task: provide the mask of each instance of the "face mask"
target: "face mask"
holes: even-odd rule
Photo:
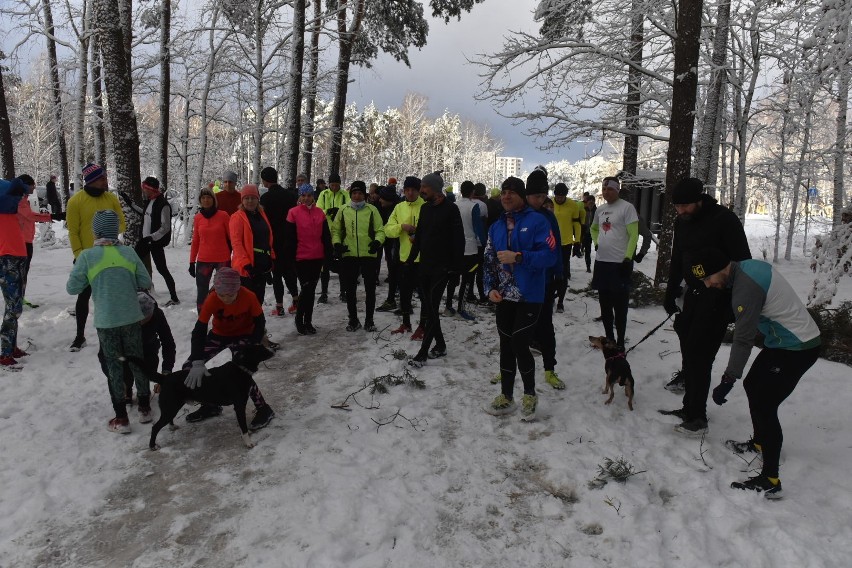
[[[362,201],[358,202],[350,201],[350,205],[353,209],[358,210],[362,209],[366,204],[366,201]]]

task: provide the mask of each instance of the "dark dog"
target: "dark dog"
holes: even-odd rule
[[[209,375],[204,377],[200,387],[193,389],[186,387],[184,382],[189,370],[182,370],[168,375],[152,374],[151,380],[160,384],[159,398],[160,418],[153,426],[149,446],[151,450],[157,450],[156,438],[160,430],[167,424],[174,428],[173,419],[188,400],[222,406],[233,405],[245,445],[250,448],[254,446],[249,433],[246,418],[246,405],[249,399],[249,391],[255,384],[252,376],[257,370],[260,363],[272,357],[273,353],[261,345],[252,345],[235,352],[232,360],[216,368],[208,369]]]
[[[594,348],[602,351],[605,358],[606,381],[603,393],[610,395],[604,404],[610,404],[614,397],[614,387],[616,383],[620,386],[624,386],[628,401],[628,407],[632,412],[635,385],[630,366],[624,353],[617,346],[616,342],[603,336],[589,336],[589,341]]]

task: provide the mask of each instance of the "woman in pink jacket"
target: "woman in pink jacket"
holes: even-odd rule
[[[295,323],[299,335],[316,334],[317,330],[312,326],[312,318],[316,288],[324,261],[331,257],[331,236],[325,213],[315,205],[313,187],[309,184],[304,184],[299,187],[299,204],[288,212],[285,225],[286,244],[284,253],[295,262],[295,268],[301,287]]]

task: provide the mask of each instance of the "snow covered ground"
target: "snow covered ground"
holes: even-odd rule
[[[603,406],[603,357],[587,348],[587,335],[601,333],[596,302],[569,295],[565,313],[556,315],[558,371],[569,387],[556,392],[540,381],[540,421],[526,425],[514,417],[494,418],[480,410],[500,389],[488,381],[497,370],[497,342],[492,316],[483,308],[476,323],[444,318],[450,355],[415,372],[427,384],[424,391],[400,384],[383,395],[360,394],[350,411],[331,408],[372,378],[404,368],[391,351],[417,349],[407,337],[344,332],[346,317],[333,277],[331,303],[317,308],[318,336],[298,337],[291,316],[269,321],[270,333],[283,347],[255,377],[278,416],[255,436],[255,449],[243,447],[232,410],[198,425],[185,423],[186,407],[176,421],[180,429],[160,433],[161,452],[148,451],[149,425],[140,425],[132,410],[133,433],[120,437],[105,430],[111,412],[106,385],[96,360],[97,337],[89,319],[88,346],[76,355],[66,350],[74,334],[74,320],[65,310],[74,303],[63,289],[72,260],[69,248],[36,249],[27,298],[41,307],[24,311],[20,345],[31,352],[22,373],[0,373],[0,567],[226,567],[238,565],[295,567],[568,566],[848,567],[852,556],[852,493],[847,475],[852,468],[850,368],[820,360],[781,409],[785,438],[781,469],[786,498],[776,503],[727,487],[760,466],[732,454],[722,444],[727,438],[746,439],[751,433],[745,394],[738,384],[724,408],[710,404],[710,431],[703,443],[674,433],[675,420],[656,411],[679,406],[680,399],[662,388],[680,364],[676,337],[669,324],[629,355],[638,388],[632,413],[620,388],[612,405]],[[187,248],[167,250],[183,304],[165,311],[178,341],[178,362],[187,357],[194,316],[194,284],[186,272]],[[588,487],[604,459],[622,457],[643,473],[596,490]],[[661,308],[631,310],[627,337],[635,342],[666,317]],[[813,279],[798,244],[796,261],[779,265],[804,299]],[[765,217],[748,221],[755,257],[772,226]],[[583,288],[590,277],[575,259],[571,285]],[[396,316],[377,313],[378,328],[398,325]],[[154,275],[159,300],[168,300],[161,277]],[[653,251],[639,268],[650,273],[656,259]],[[729,350],[723,347],[716,362],[720,376]],[[841,296],[852,298],[852,281],[841,284]]]

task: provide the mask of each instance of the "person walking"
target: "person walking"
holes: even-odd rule
[[[447,356],[447,348],[440,324],[440,304],[450,273],[459,273],[463,265],[464,247],[464,231],[460,213],[458,207],[447,200],[443,190],[444,181],[439,172],[434,172],[422,178],[420,191],[425,203],[421,209],[421,217],[407,262],[413,263],[420,254],[419,279],[421,294],[421,301],[425,315],[424,334],[419,351],[408,363],[414,367],[422,367],[429,358],[433,359]],[[434,340],[435,346],[430,346]]]
[[[356,290],[359,275],[363,277],[366,295],[366,308],[364,329],[369,332],[377,331],[373,318],[375,309],[376,296],[378,253],[382,248],[385,238],[384,229],[380,213],[375,206],[366,202],[366,183],[357,180],[352,182],[349,189],[350,201],[339,209],[331,224],[332,243],[336,255],[340,257],[340,273],[342,289],[346,298],[349,319],[346,330],[353,333],[362,327],[357,314]]]
[[[301,288],[300,300],[297,306],[295,328],[300,335],[315,335],[317,331],[312,323],[316,287],[319,280],[322,267],[330,257],[332,248],[330,230],[325,213],[317,207],[314,201],[314,189],[306,183],[299,187],[299,204],[288,212],[285,227],[285,254],[295,262],[295,268]]]
[[[586,211],[579,203],[568,197],[568,186],[563,183],[557,183],[554,189],[554,214],[558,222],[561,239],[561,256],[563,278],[558,289],[558,299],[556,309],[557,313],[564,313],[564,298],[567,291],[567,281],[571,278],[570,260],[576,245],[582,241],[582,228]]]
[[[62,202],[56,186],[57,175],[51,175],[45,187],[45,197],[52,214],[55,215],[60,215],[62,212]]]
[[[689,254],[707,247],[718,249],[728,258],[737,262],[751,259],[750,248],[742,224],[733,212],[717,203],[715,199],[704,193],[703,183],[696,178],[683,178],[672,189],[672,202],[677,212],[670,268],[664,304],[664,308],[669,315],[675,314],[674,327],[679,339],[683,368],[677,379],[683,378],[684,391],[682,408],[663,412],[674,416],[681,420],[679,431],[691,434],[704,432],[707,428],[707,402],[711,381],[712,366],[728,326],[735,318],[730,308],[731,290],[707,287],[691,272],[687,259]],[[684,279],[687,285],[681,312],[676,302]]]
[[[78,191],[68,200],[66,208],[66,219],[69,239],[75,263],[80,254],[95,245],[92,230],[92,220],[98,210],[112,210],[116,212],[119,224],[118,233],[125,232],[125,217],[117,197],[109,191],[106,171],[97,164],[89,163],[82,169],[83,191]],[[77,352],[86,345],[85,328],[89,312],[89,302],[92,292],[90,287],[84,287],[78,294],[75,307],[76,335],[69,348],[70,352]]]
[[[18,321],[23,309],[24,272],[27,259],[27,252],[24,236],[19,224],[18,217],[19,204],[34,183],[30,176],[26,175],[9,180],[0,180],[0,285],[5,305],[3,320],[0,326],[0,370],[19,371],[23,368],[18,360],[29,355],[17,347]]]
[[[284,253],[285,243],[284,229],[287,215],[292,208],[296,206],[298,197],[295,190],[281,187],[278,183],[278,171],[271,167],[266,167],[261,172],[262,185],[268,190],[260,197],[260,204],[268,219],[272,229],[275,258],[273,262],[272,283],[276,306],[271,314],[277,316],[283,316],[287,313],[295,313],[298,300],[298,285],[296,273],[291,259],[288,259]],[[285,285],[292,299],[290,307],[285,310],[284,305],[284,291]],[[305,174],[298,174],[297,182],[305,183]]]
[[[584,195],[583,200],[583,206],[586,212],[585,221],[582,229],[581,246],[587,270],[586,273],[591,273],[593,242],[591,232],[591,226],[594,220],[597,207],[593,196],[589,195]]]
[[[501,392],[486,409],[490,414],[501,415],[515,411],[514,388],[516,374],[520,373],[523,384],[522,413],[525,420],[535,419],[538,398],[535,389],[535,362],[529,348],[545,298],[546,272],[557,261],[556,250],[558,244],[547,219],[526,204],[526,186],[519,178],[509,177],[502,184],[501,200],[505,212],[489,229],[489,235],[485,251],[485,287],[490,301],[496,304],[496,324],[499,336]]]
[[[172,211],[169,203],[161,191],[159,180],[153,177],[147,177],[142,183],[142,190],[148,201],[144,211],[141,240],[137,244],[135,249],[140,259],[146,258],[149,254],[157,270],[163,278],[167,286],[171,299],[165,303],[163,307],[177,306],[180,302],[177,296],[175,282],[169,270],[165,256],[165,247],[170,243]]]
[[[713,401],[719,405],[723,405],[736,382],[742,377],[758,332],[765,336],[764,345],[743,381],[748,400],[754,435],[748,442],[728,441],[727,445],[737,451],[756,451],[761,453],[763,461],[760,473],[744,481],[731,483],[732,488],[756,491],[771,499],[780,498],[782,489],[779,473],[779,466],[783,435],[778,415],[779,406],[790,396],[802,377],[818,359],[821,347],[820,330],[791,286],[770,263],[756,260],[731,261],[720,249],[704,248],[687,255],[688,271],[708,289],[729,290],[736,325],[727,367],[718,386],[713,391]]]
[[[230,267],[231,245],[229,228],[230,216],[218,208],[216,195],[211,189],[205,188],[199,192],[199,202],[200,208],[193,221],[193,230],[189,264],[189,274],[196,280],[197,294],[196,304],[199,312],[203,303],[210,291],[210,282],[214,272],[224,267]]]
[[[591,229],[592,239],[598,248],[594,268],[591,286],[598,291],[601,314],[606,337],[615,340],[620,350],[624,350],[630,287],[633,267],[633,257],[638,239],[638,216],[632,204],[619,198],[620,183],[616,177],[607,177],[603,179],[602,194],[606,203],[597,209]]]
[[[421,180],[413,176],[407,176],[403,183],[403,190],[404,200],[395,206],[384,228],[386,237],[399,239],[399,262],[398,267],[400,298],[400,312],[404,321],[400,327],[392,331],[392,334],[411,332],[412,299],[414,291],[417,285],[417,270],[420,260],[419,256],[411,254],[424,200],[420,195]],[[418,326],[411,340],[423,340],[422,316]]]

